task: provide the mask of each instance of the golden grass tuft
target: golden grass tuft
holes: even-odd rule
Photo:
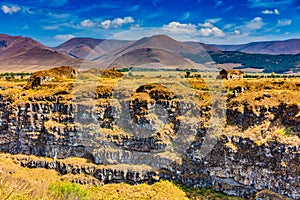
[[[186,188],[168,181],[162,181],[151,184],[143,183],[145,184],[131,185],[124,183],[101,185],[102,186],[84,185],[79,185],[71,182],[68,180],[85,179],[93,180],[95,178],[88,175],[73,175],[69,174],[63,175],[58,174],[56,171],[37,168],[34,169],[24,168],[14,162],[16,158],[46,159],[33,156],[19,155],[13,155],[2,153],[0,155],[0,199],[10,199],[25,200],[29,199],[58,200],[71,200],[75,199],[80,200],[107,200],[120,199],[127,200],[131,199],[136,200],[145,199],[170,200],[199,199],[203,200],[216,199],[230,199],[239,200],[243,198],[231,197],[205,189],[198,189]],[[59,160],[67,163],[81,165],[92,164],[81,158],[68,158],[70,159]],[[126,165],[118,167],[122,169],[140,170],[142,166],[133,166]],[[113,165],[104,167],[115,169],[119,169]],[[150,170],[150,168],[145,168],[145,170]]]

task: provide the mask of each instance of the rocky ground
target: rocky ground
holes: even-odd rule
[[[147,182],[152,183],[162,179],[172,180],[189,187],[207,187],[232,195],[248,198],[252,198],[257,193],[266,189],[294,199],[300,199],[300,138],[299,94],[300,79],[278,79],[244,80],[219,82],[214,79],[186,78],[182,75],[158,72],[151,80],[140,73],[122,75],[115,71],[105,72],[103,78],[97,78],[96,72],[81,74],[68,69],[64,78],[50,77],[52,73],[32,88],[26,83],[2,82],[0,94],[0,148],[1,152],[49,157],[55,159],[48,162],[41,160],[34,160],[27,158],[15,160],[23,167],[54,169],[62,174],[88,174],[96,179],[74,182],[98,184],[115,182],[142,183]],[[88,159],[96,165],[79,166],[55,160],[70,157],[79,157]],[[32,74],[31,84],[35,82],[34,77],[44,76],[40,74]],[[127,165],[135,165],[134,171]],[[120,169],[122,165],[128,166]]]

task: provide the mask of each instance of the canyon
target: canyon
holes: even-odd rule
[[[248,198],[253,198],[256,193],[267,189],[293,199],[300,199],[300,154],[300,127],[299,104],[295,95],[299,92],[299,79],[286,80],[283,82],[279,79],[264,80],[259,83],[255,80],[226,81],[223,90],[214,91],[200,90],[197,84],[207,81],[199,78],[188,79],[189,88],[176,88],[168,83],[178,79],[172,77],[169,82],[159,83],[162,77],[154,78],[148,84],[143,76],[134,73],[130,76],[111,70],[101,73],[107,75],[97,79],[79,79],[90,74],[76,74],[76,80],[73,70],[66,70],[66,74],[74,74],[69,76],[65,75],[61,80],[49,78],[35,87],[26,87],[27,83],[1,85],[0,100],[0,151],[6,153],[42,156],[38,158],[14,158],[15,162],[24,167],[53,169],[62,174],[86,174],[96,178],[91,181],[74,180],[82,184],[100,184],[122,182],[134,184],[147,182],[151,183],[161,180],[172,180],[188,187],[207,187],[226,194]],[[89,160],[90,164],[63,163],[65,158],[77,157]],[[224,117],[220,113],[222,123],[210,123],[215,113],[224,111]],[[35,78],[39,76],[46,77],[48,72],[34,74],[30,77]],[[212,145],[205,149],[205,140],[211,141]],[[216,93],[221,94],[214,99],[209,98]],[[262,87],[268,87],[267,93]],[[178,77],[184,82],[186,78]],[[50,161],[42,157],[52,158]],[[243,86],[243,91],[237,88]],[[163,76],[164,71],[158,73]],[[283,92],[283,88],[290,88]]]

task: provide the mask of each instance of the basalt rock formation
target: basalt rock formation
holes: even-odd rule
[[[0,151],[15,154],[22,154],[44,156],[54,158],[81,157],[90,159],[96,164],[108,164],[117,166],[121,164],[148,165],[155,169],[141,172],[107,169],[98,169],[96,165],[83,168],[73,165],[67,165],[55,160],[50,163],[43,161],[17,160],[24,167],[38,167],[55,169],[61,173],[80,173],[92,175],[102,183],[117,182],[123,181],[132,183],[151,182],[161,179],[168,179],[177,181],[189,187],[210,187],[227,194],[251,198],[256,192],[266,189],[294,199],[300,199],[300,167],[299,126],[299,104],[282,104],[266,107],[254,107],[246,103],[242,104],[232,98],[227,104],[225,131],[220,134],[214,147],[204,157],[201,153],[201,147],[205,140],[209,131],[207,122],[211,116],[212,105],[196,105],[180,97],[165,86],[157,84],[144,84],[128,94],[119,89],[118,93],[107,86],[101,86],[91,94],[83,93],[75,98],[70,97],[71,91],[59,92],[50,96],[32,96],[25,102],[20,100],[31,91],[21,89],[19,102],[13,94],[0,94]],[[238,134],[260,125],[269,122],[269,130],[260,130],[263,137],[268,137],[268,132],[279,125],[289,127],[290,133],[285,137],[294,139],[294,142],[281,141],[280,137],[260,143],[244,134]],[[90,94],[96,103],[90,104],[84,98]],[[179,143],[193,135],[191,143]],[[195,122],[193,116],[197,116],[198,121]],[[175,153],[179,150],[179,156]]]
[[[33,88],[43,85],[46,82],[48,82],[54,79],[61,78],[66,78],[73,79],[77,77],[78,71],[75,69],[69,66],[63,66],[59,67],[53,68],[52,69],[34,72],[31,76],[30,79],[27,84],[26,89]]]

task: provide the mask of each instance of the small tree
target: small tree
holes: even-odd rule
[[[190,71],[186,71],[186,73],[185,77],[188,78],[189,78],[191,72]]]
[[[272,72],[271,75],[272,78],[275,78],[276,77],[276,73],[274,72]]]

